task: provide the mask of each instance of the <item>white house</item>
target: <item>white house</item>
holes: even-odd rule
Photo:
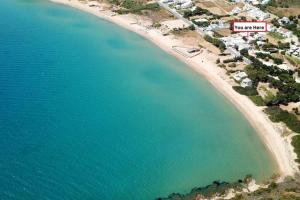
[[[282,65],[277,65],[277,67],[283,70],[287,70],[285,71],[291,70],[291,68],[285,64],[280,64]]]
[[[247,74],[244,72],[239,71],[233,74],[233,78],[237,81],[241,81],[242,79],[247,77]]]
[[[269,0],[264,0],[260,3],[263,5],[265,5],[269,3],[271,1]]]
[[[197,6],[194,6],[189,10],[194,11],[197,9]]]
[[[244,44],[247,42],[245,41],[244,41],[242,37],[237,34],[236,34],[226,37],[221,38],[221,39],[224,43],[226,46],[227,47],[233,47],[238,46],[242,44]]]
[[[298,72],[294,74],[294,78],[296,83],[300,83],[300,78]]]
[[[245,2],[250,3],[253,5],[258,5],[259,3],[259,1],[257,0],[245,0]]]
[[[235,7],[229,14],[231,15],[238,14],[242,11],[239,7]]]
[[[208,20],[204,18],[200,18],[195,20],[197,22],[201,22],[199,23],[204,22],[208,22]]]
[[[244,11],[248,11],[254,8],[254,7],[249,4],[245,4],[245,5],[242,10]]]
[[[265,34],[261,33],[258,33],[253,36],[254,38],[255,39],[259,41],[265,41],[266,39]]]
[[[242,44],[237,45],[237,47],[239,51],[243,49],[247,49],[247,50],[251,49],[251,45],[246,43],[242,43]]]
[[[175,0],[173,1],[177,4],[183,4],[189,2],[191,0]]]
[[[173,0],[161,0],[162,3],[169,3],[173,2]]]
[[[292,37],[293,33],[287,29],[285,29],[281,27],[278,29],[277,28],[277,32],[281,34],[283,37],[288,38]]]
[[[227,50],[226,48],[225,52],[230,54],[234,57],[240,57],[241,56],[240,52],[235,49],[231,47],[227,47]]]
[[[243,79],[241,83],[240,82],[241,87],[246,88],[247,87],[251,87],[252,85],[252,80],[248,78],[244,78],[246,79]]]
[[[262,46],[266,43],[263,41],[257,41],[257,45],[260,46]]]
[[[291,21],[290,21],[288,17],[284,17],[278,20],[278,21],[281,26],[290,24]]]
[[[210,36],[213,37],[214,36],[214,32],[212,31],[205,31],[205,34]]]
[[[270,24],[267,24],[267,30],[271,32],[275,32],[276,30],[276,28],[273,28],[275,27]]]
[[[181,5],[181,9],[185,9],[193,7],[193,5],[192,1],[188,1],[186,2]]]

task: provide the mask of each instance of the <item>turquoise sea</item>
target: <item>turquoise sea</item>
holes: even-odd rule
[[[117,26],[71,8],[51,3],[45,0],[1,0],[0,15],[0,200],[147,200],[177,192],[189,192],[194,186],[203,186],[215,180],[234,181],[250,173],[260,180],[270,176],[275,170],[274,163],[253,129],[237,109],[220,94],[203,78],[195,73],[186,66],[141,37]]]

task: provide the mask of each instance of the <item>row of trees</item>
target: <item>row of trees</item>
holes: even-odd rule
[[[183,16],[188,19],[193,16],[207,14],[211,14],[207,9],[203,9],[197,6],[193,11],[189,10],[184,11]]]
[[[213,19],[219,19],[223,17],[228,17],[231,15],[219,15],[211,13],[209,10],[205,9],[202,8],[197,6],[193,11],[189,10],[185,10],[183,14],[184,17],[188,19],[193,16],[197,16],[205,14],[213,17],[211,18]]]
[[[123,0],[125,1],[117,0],[112,0],[111,2],[114,4],[119,5],[123,8],[118,11],[119,14],[132,13],[139,13],[144,10],[159,10],[160,8],[159,4],[157,3],[150,3],[148,4],[133,0]]]
[[[226,50],[226,46],[220,39],[212,37],[208,35],[205,35],[204,38],[205,40],[213,44],[213,45],[217,47],[222,51],[220,52],[224,52]]]
[[[276,65],[284,64],[283,63],[283,59],[275,57],[270,54],[268,54],[259,52],[257,53],[256,54],[257,58],[266,59],[272,59]]]

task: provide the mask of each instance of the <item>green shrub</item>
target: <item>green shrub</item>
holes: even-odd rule
[[[250,99],[258,106],[265,106],[265,103],[262,97],[258,95],[254,95],[256,96],[249,96]]]
[[[300,122],[295,115],[286,111],[285,111],[278,107],[274,106],[273,106],[265,109],[265,111],[269,116],[270,120],[274,122],[284,122],[287,126],[288,128],[297,133],[300,133]]]
[[[121,6],[127,9],[126,11],[120,11],[124,13],[130,12],[133,13],[138,13],[142,11],[143,10],[158,10],[160,8],[158,3],[154,3],[144,4],[138,2],[134,0],[127,0],[123,1],[123,2]]]
[[[214,38],[208,35],[205,35],[204,38],[205,40],[211,43],[215,46],[219,48],[221,51],[222,52],[226,49],[226,45],[220,40],[216,38]]]
[[[233,89],[239,93],[243,95],[249,96],[253,96],[258,95],[257,90],[254,88],[244,88],[240,86],[233,86]]]
[[[294,151],[297,155],[298,160],[297,158],[296,161],[296,162],[300,163],[300,158],[299,160],[300,156],[300,135],[297,135],[293,137],[292,140],[291,144],[293,145],[294,149]]]
[[[195,30],[195,26],[193,25],[191,25],[187,28],[190,30],[194,31]]]
[[[230,63],[228,66],[228,67],[233,68],[237,67],[236,66],[236,64],[234,63]]]
[[[273,37],[274,38],[281,40],[285,39],[284,38],[280,33],[276,32],[269,32],[269,35]]]

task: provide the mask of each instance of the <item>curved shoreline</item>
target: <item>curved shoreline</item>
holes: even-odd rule
[[[291,137],[283,138],[272,122],[268,119],[267,115],[263,113],[262,109],[258,107],[248,98],[239,94],[233,90],[231,85],[219,75],[218,68],[215,63],[216,57],[207,51],[205,50],[200,54],[192,58],[187,58],[173,51],[172,47],[182,43],[169,36],[164,36],[155,29],[148,29],[145,27],[136,23],[132,23],[126,16],[120,15],[112,16],[112,12],[107,10],[101,11],[97,8],[93,7],[92,8],[78,0],[49,0],[53,2],[66,5],[94,15],[102,19],[104,19],[136,33],[147,39],[168,53],[185,63],[195,71],[203,76],[220,92],[240,110],[255,129],[257,133],[262,140],[275,161],[279,172],[282,178],[286,176],[292,176],[298,170],[295,161],[296,155],[293,151],[293,148],[290,143]]]

